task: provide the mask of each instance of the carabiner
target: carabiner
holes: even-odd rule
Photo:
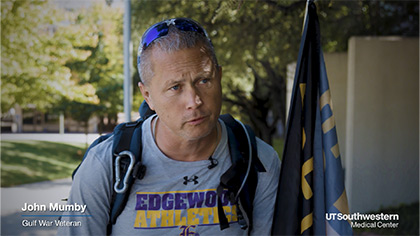
[[[115,192],[119,193],[123,193],[127,191],[129,177],[131,174],[135,161],[135,156],[129,151],[123,151],[121,152],[120,152],[115,160],[115,170],[116,176],[115,174],[116,180],[116,184],[115,182],[114,188]],[[123,179],[123,184],[122,188],[120,188],[118,187],[120,183],[121,180],[120,175],[120,159],[122,156],[126,156],[130,157],[130,163],[126,173]]]

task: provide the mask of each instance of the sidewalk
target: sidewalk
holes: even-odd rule
[[[84,134],[77,133],[73,134],[73,133],[68,134],[46,133],[6,133],[0,135],[2,141],[3,140],[37,140],[55,142],[67,142],[82,143],[86,143],[90,144],[100,135],[97,133],[90,133],[86,135]]]
[[[23,211],[22,208],[26,204],[43,204],[47,205],[57,203],[62,204],[66,203],[62,199],[67,198],[71,187],[71,178],[58,180],[41,182],[37,183],[27,184],[14,187],[7,187],[1,188],[1,235],[56,235],[57,226],[41,226],[37,225],[24,227],[22,224],[26,220],[30,222],[34,220],[57,220],[59,213],[46,211],[44,212],[36,212]],[[30,215],[53,215],[55,216],[41,217],[34,217]]]
[[[39,226],[39,220],[46,220],[53,221],[57,219],[60,213],[47,211],[43,212],[29,212],[21,211],[25,204],[43,204],[47,205],[57,203],[62,204],[66,203],[62,199],[67,198],[71,187],[71,178],[65,179],[28,184],[12,187],[7,187],[1,188],[1,235],[55,235],[57,230],[57,226]],[[45,133],[24,133],[12,134],[8,133],[6,134],[1,134],[1,140],[35,140],[57,142],[87,143],[91,144],[100,134],[67,134]],[[22,224],[26,219],[29,222],[37,221],[37,226],[23,226]],[[34,217],[30,215],[54,215],[46,217]]]

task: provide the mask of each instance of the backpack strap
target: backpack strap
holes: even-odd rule
[[[139,109],[140,119],[134,122],[129,122],[118,125],[114,130],[113,155],[113,169],[114,189],[111,199],[110,210],[110,221],[107,227],[107,235],[112,234],[112,225],[115,224],[118,217],[124,209],[128,200],[129,195],[132,186],[136,178],[143,179],[146,172],[146,166],[142,164],[142,125],[144,121],[155,113],[144,100]]]
[[[258,181],[258,172],[265,172],[265,169],[258,157],[256,138],[254,133],[250,127],[243,124],[236,120],[231,115],[228,114],[219,116],[226,125],[228,137],[229,149],[232,162],[232,166],[220,177],[220,184],[217,189],[218,199],[218,210],[221,230],[229,227],[229,225],[222,206],[221,197],[224,190],[227,189],[230,203],[237,204],[237,210],[238,222],[241,228],[245,229],[249,228],[250,233],[252,229],[253,214],[253,202]]]
[[[142,129],[143,119],[136,120],[138,121],[120,124],[114,131],[113,156],[113,166],[114,170],[113,172],[114,186],[111,202],[110,222],[108,223],[107,234],[112,233],[112,225],[115,224],[118,217],[124,209],[132,186],[136,178],[141,179],[145,176],[146,168],[142,163],[141,158],[142,147],[141,143],[142,135]]]

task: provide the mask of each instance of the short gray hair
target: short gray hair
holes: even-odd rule
[[[153,71],[151,63],[151,54],[154,48],[158,48],[165,52],[169,52],[178,51],[183,49],[192,48],[200,44],[202,44],[205,51],[209,54],[214,65],[218,68],[218,64],[213,45],[206,37],[196,32],[192,31],[182,31],[178,29],[174,26],[170,26],[169,29],[168,34],[157,39],[152,42],[146,49],[141,51],[139,57],[140,62],[138,65],[138,70],[140,78],[140,81],[144,84],[148,83],[153,76]]]

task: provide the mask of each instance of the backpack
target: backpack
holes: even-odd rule
[[[258,172],[267,172],[258,157],[256,140],[255,135],[250,127],[236,120],[229,114],[219,116],[226,125],[228,137],[228,143],[232,164],[230,168],[220,177],[220,183],[217,189],[217,206],[221,230],[230,227],[223,209],[221,199],[223,191],[227,189],[230,203],[237,204],[237,216],[240,227],[244,230],[248,228],[250,233],[252,229],[253,215],[253,202],[258,181]],[[117,218],[123,210],[127,202],[130,191],[135,179],[142,179],[147,172],[147,168],[143,165],[141,156],[142,150],[141,139],[142,141],[142,125],[144,121],[154,113],[144,100],[139,109],[140,117],[137,121],[119,124],[112,133],[101,136],[94,141],[88,148],[80,164],[74,171],[72,175],[73,178],[91,148],[114,135],[113,144],[113,169],[114,189],[111,200],[110,209],[110,221],[107,228],[107,235],[111,234],[112,230],[112,225],[116,223]],[[217,165],[217,160],[209,158],[211,164],[207,167],[210,169]]]

